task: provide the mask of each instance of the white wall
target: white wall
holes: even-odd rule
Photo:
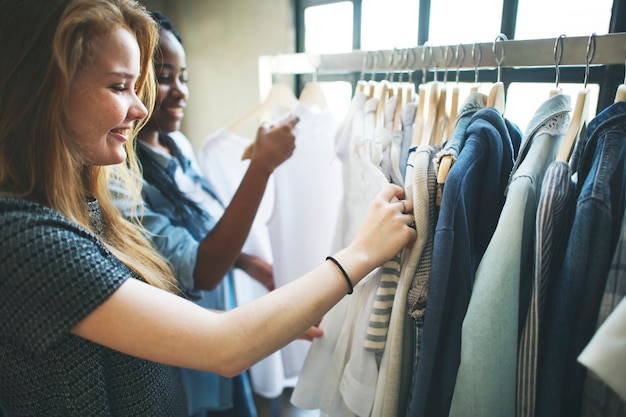
[[[294,14],[291,0],[186,0],[182,1],[162,0],[143,0],[143,4],[150,10],[160,10],[172,20],[176,29],[182,36],[187,55],[190,81],[190,96],[182,129],[190,139],[197,150],[206,136],[235,120],[260,102],[258,75],[258,56],[295,52]],[[252,136],[256,129],[254,125],[242,132]]]

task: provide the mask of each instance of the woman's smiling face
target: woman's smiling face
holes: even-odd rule
[[[147,116],[147,109],[135,93],[135,86],[140,70],[140,51],[134,35],[125,28],[119,27],[100,39],[96,49],[97,53],[93,60],[79,71],[71,86],[69,103],[66,114],[70,125],[69,130],[77,142],[76,145],[88,165],[109,165],[123,162],[127,156],[123,145],[128,141],[133,123]]]
[[[186,106],[189,93],[187,82],[187,71],[185,51],[182,45],[171,31],[160,29],[159,51],[155,60],[155,71],[158,84],[157,91],[157,96],[154,113],[149,123],[149,128],[168,133],[179,130]]]

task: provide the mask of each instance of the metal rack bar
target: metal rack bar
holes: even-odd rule
[[[503,56],[501,67],[550,67],[555,65],[555,50],[556,38],[549,39],[519,40],[506,40],[497,42],[497,58],[494,53],[494,42],[459,45],[464,53],[464,58],[449,65],[443,62],[446,48],[456,49],[458,45],[446,45],[420,46],[410,49],[409,68],[401,68],[407,70],[432,69],[436,64],[441,69],[447,68],[454,69],[497,68],[496,59]],[[367,73],[399,70],[394,64],[394,50],[383,50],[381,51],[358,51],[336,54],[317,54],[299,53],[259,57],[259,68],[263,76],[285,74],[308,74],[316,72],[320,74],[359,72],[363,70],[365,62]],[[601,65],[624,64],[626,49],[626,32],[602,35],[594,35],[595,48],[590,65]],[[587,61],[587,47],[591,37],[562,37],[562,57],[559,66],[585,66]],[[480,53],[481,57],[479,64],[476,58]],[[472,56],[473,49],[480,52]]]

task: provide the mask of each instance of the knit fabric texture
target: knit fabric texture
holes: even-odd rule
[[[132,272],[111,254],[93,233],[71,222],[57,212],[45,206],[16,199],[0,198],[0,318],[0,405],[6,414],[14,416],[179,416],[188,415],[178,375],[173,368],[119,353],[71,334],[70,330],[99,306],[127,279],[135,279]],[[88,203],[93,230],[101,231],[99,205],[94,201]]]

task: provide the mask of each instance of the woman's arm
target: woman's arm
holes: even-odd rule
[[[299,120],[293,116],[269,130],[264,127],[259,128],[255,143],[254,152],[247,170],[235,194],[220,220],[209,234],[200,242],[194,273],[195,288],[200,289],[211,290],[219,283],[228,270],[232,267],[239,254],[248,235],[266,188],[270,176],[274,169],[291,156],[295,147],[295,137],[292,130]]]
[[[235,262],[234,266],[242,270],[262,285],[269,291],[275,290],[275,284],[272,265],[259,257],[244,253],[240,253]]]
[[[343,275],[334,263],[327,261],[300,278],[258,299],[229,311],[219,314],[206,310],[180,297],[157,289],[137,280],[129,279],[106,301],[71,330],[76,335],[127,354],[162,363],[214,372],[227,376],[234,376],[303,334],[346,294],[348,287]],[[389,184],[372,204],[358,234],[350,245],[334,255],[355,285],[372,270],[389,259],[415,238],[416,231],[408,226],[413,221],[411,215],[402,213],[403,206],[412,213],[411,200],[399,205],[397,199],[403,197],[401,188]]]

